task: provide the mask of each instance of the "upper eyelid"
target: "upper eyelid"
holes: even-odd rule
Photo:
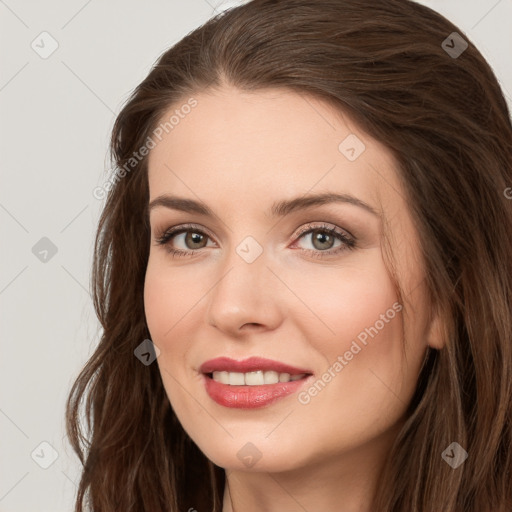
[[[183,232],[191,231],[195,231],[200,232],[205,234],[211,238],[214,238],[207,229],[201,226],[193,224],[181,224],[163,229],[160,236],[164,236],[168,233],[172,233],[174,235],[180,234]]]
[[[301,229],[299,231],[296,236],[300,236],[312,230],[317,229],[319,230],[324,229],[328,229],[332,230],[336,232],[341,231],[341,234],[345,236],[345,233],[349,237],[355,240],[356,238],[350,231],[344,228],[337,226],[334,224],[323,221],[310,221]],[[315,223],[319,223],[322,225],[314,226],[310,225]]]

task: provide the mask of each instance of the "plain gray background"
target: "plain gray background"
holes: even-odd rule
[[[99,331],[89,292],[89,284],[93,242],[102,202],[94,198],[91,191],[106,180],[108,138],[116,115],[133,88],[142,81],[161,53],[211,16],[237,3],[208,0],[156,0],[149,2],[130,0],[55,0],[47,2],[0,0],[0,126],[1,168],[0,217],[2,230],[0,279],[1,337],[0,402],[0,512],[50,512],[71,511],[81,467],[64,437],[64,403],[73,380],[99,340]],[[491,64],[512,107],[512,0],[433,0],[421,2],[443,14],[465,32]],[[59,47],[48,57],[52,44]]]

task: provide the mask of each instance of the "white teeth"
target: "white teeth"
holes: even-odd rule
[[[265,371],[264,374],[264,383],[267,384],[275,384],[279,382],[279,373],[275,371]]]
[[[242,373],[238,374],[242,376],[242,380],[245,376],[245,381],[241,384],[252,385],[260,385],[264,383],[264,376],[263,371],[255,371],[251,372],[248,372],[244,374]]]
[[[243,373],[229,372],[228,371],[229,380],[229,384],[232,385],[244,385],[245,381]]]
[[[217,377],[216,380],[224,384],[229,384],[229,373],[226,371],[219,371],[217,372],[213,372],[215,373]]]
[[[291,381],[295,381],[303,378],[307,374],[291,375],[288,373],[279,373],[275,371],[265,371],[259,370],[245,373],[236,372],[218,371],[214,371],[212,375],[213,380],[224,384],[233,385],[245,385],[254,386],[266,384],[275,384],[279,382],[284,383]]]

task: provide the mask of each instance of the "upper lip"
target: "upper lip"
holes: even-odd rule
[[[311,374],[310,370],[294,367],[284,363],[277,361],[259,357],[251,357],[247,359],[239,361],[226,357],[218,357],[204,362],[200,367],[200,371],[205,374],[211,373],[215,371],[223,371],[244,373],[258,370],[267,371],[275,371],[279,373],[289,373],[290,375]]]

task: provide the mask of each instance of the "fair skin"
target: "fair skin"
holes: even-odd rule
[[[144,290],[146,317],[152,340],[161,351],[157,361],[169,400],[185,431],[211,461],[227,470],[223,512],[282,512],[340,510],[347,512],[368,512],[380,473],[414,390],[427,345],[438,346],[437,321],[428,322],[426,295],[418,241],[391,154],[349,119],[318,99],[283,90],[268,90],[249,93],[227,87],[194,95],[199,103],[150,152],[148,166],[150,202],[166,193],[204,203],[215,213],[212,217],[156,206],[150,211],[151,245]],[[302,403],[297,392],[259,409],[237,409],[219,405],[206,393],[199,365],[220,355],[240,360],[256,355],[310,370],[313,375],[301,389]],[[370,206],[376,214],[348,201],[304,207],[274,219],[268,212],[274,202],[325,192],[351,195]],[[384,218],[405,303],[402,310],[383,253]],[[355,134],[366,147],[352,162],[338,147],[349,134]],[[250,264],[235,250],[248,235],[255,240],[263,252]],[[324,231],[300,235],[300,230],[309,225],[320,230],[324,224],[356,239],[353,248]],[[155,242],[167,229],[189,223],[195,224],[188,233],[176,234],[165,246]],[[250,441],[261,456],[251,468],[236,455]],[[353,357],[345,355],[361,334],[372,327],[377,330]],[[330,368],[331,378],[319,392],[308,391]],[[172,257],[165,247],[197,252],[191,256]],[[331,369],[340,355],[344,362],[341,371]]]

